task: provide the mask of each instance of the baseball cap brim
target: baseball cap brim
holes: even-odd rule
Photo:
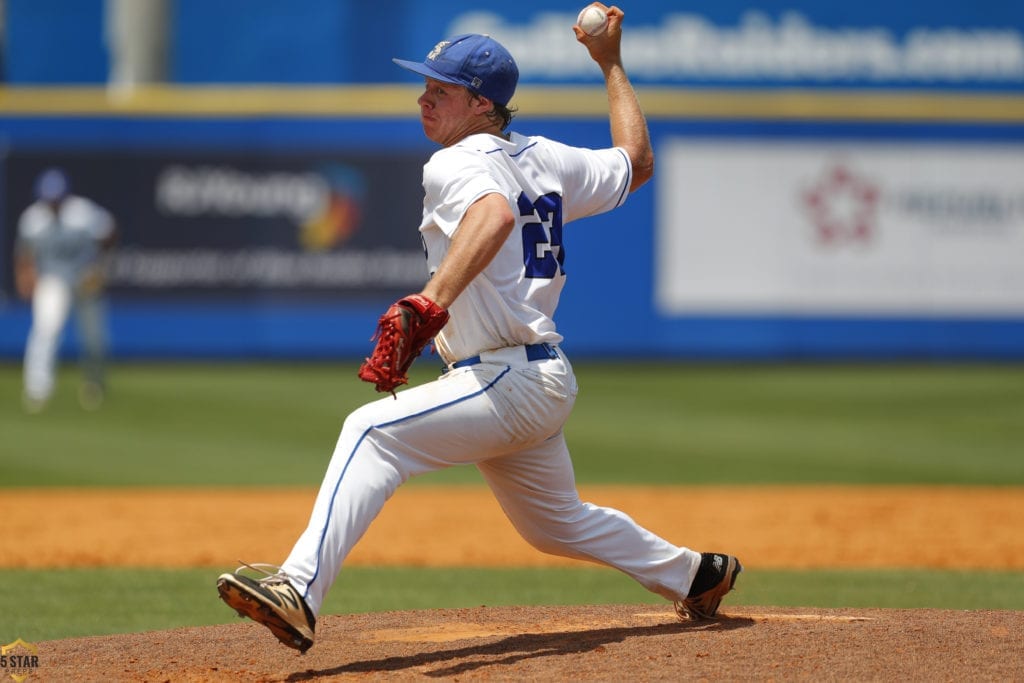
[[[440,81],[457,85],[461,85],[468,88],[470,86],[463,82],[441,73],[423,63],[393,58],[392,61],[399,66],[414,73]]]

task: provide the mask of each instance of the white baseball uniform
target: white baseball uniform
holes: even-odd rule
[[[82,292],[79,287],[83,277],[99,256],[102,242],[110,237],[114,228],[114,221],[109,212],[87,198],[69,195],[55,209],[49,203],[36,201],[21,214],[18,226],[19,249],[27,249],[32,255],[36,272],[36,282],[32,297],[32,322],[24,357],[24,387],[26,398],[42,403],[50,397],[55,383],[56,360],[62,333],[73,304],[76,310],[79,333],[87,362],[93,366],[99,363],[105,351],[105,339],[102,301],[90,293]],[[99,373],[98,367],[89,367],[88,371],[93,374]]]
[[[514,133],[508,139],[479,133],[435,153],[424,168],[424,210],[420,228],[431,274],[437,269],[469,206],[491,192],[505,196],[516,218],[516,226],[495,257],[450,306],[451,319],[435,341],[448,370],[436,380],[360,407],[346,419],[307,526],[282,567],[316,616],[346,557],[397,487],[410,477],[453,465],[476,464],[514,527],[529,542],[543,552],[605,564],[625,572],[648,589],[670,600],[683,600],[700,564],[700,553],[673,545],[639,526],[622,512],[580,501],[562,428],[573,406],[578,387],[570,363],[557,344],[562,340],[552,320],[566,276],[563,226],[570,221],[611,210],[624,203],[631,180],[631,163],[623,149],[588,150]]]

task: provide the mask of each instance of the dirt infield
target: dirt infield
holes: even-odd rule
[[[1024,569],[1024,490],[1015,488],[903,487],[633,487],[593,486],[580,489],[584,499],[622,510],[655,532],[695,549],[722,549],[740,556],[748,568],[867,568],[890,567]],[[138,566],[143,567],[234,567],[236,560],[280,563],[305,525],[315,494],[314,490],[6,489],[0,497],[0,515],[6,536],[19,542],[0,544],[0,567]],[[574,562],[538,553],[518,537],[486,489],[472,486],[400,488],[350,558],[351,565],[450,566],[576,566]]]
[[[266,681],[401,680],[405,679],[630,681],[740,679],[775,680],[1015,680],[1024,676],[1024,613],[1003,611],[777,609],[743,607],[741,591],[729,597],[723,620],[701,623],[678,623],[670,606],[501,607],[321,617],[314,649],[302,656],[278,644],[262,627],[247,621],[228,625],[38,643],[40,661],[29,681]],[[1006,488],[832,487],[584,487],[583,498],[621,509],[658,533],[697,549],[725,549],[742,557],[747,568],[887,567],[1024,569],[1024,489]],[[232,568],[236,559],[280,562],[305,524],[315,490],[4,490],[0,504],[5,533],[20,542],[0,544],[0,567],[144,566]],[[518,538],[486,490],[468,487],[405,487],[398,492],[351,557],[351,564],[431,566],[546,566],[574,564],[537,553]]]
[[[321,618],[317,643],[304,656],[278,645],[263,628],[251,622],[132,635],[72,639],[41,644],[40,681],[270,681],[403,680],[630,681],[733,680],[1009,681],[1021,678],[1020,654],[1024,649],[1024,616],[1020,612],[912,610],[803,610],[730,607],[723,618],[713,622],[679,623],[669,609],[655,610],[648,606],[594,606],[575,608],[536,607],[414,611]]]

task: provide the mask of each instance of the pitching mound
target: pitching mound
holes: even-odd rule
[[[304,656],[282,646],[262,627],[246,620],[230,625],[39,643],[40,665],[32,679],[60,681],[316,681],[432,678],[446,680],[732,680],[736,679],[939,680],[1013,680],[1021,674],[1019,658],[1024,648],[1024,613],[1004,611],[783,609],[728,606],[726,616],[714,622],[678,622],[671,609],[640,605],[574,607],[508,607],[418,611],[323,617],[318,625],[317,644]]]

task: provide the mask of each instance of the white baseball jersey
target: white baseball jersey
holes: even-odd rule
[[[431,275],[438,268],[468,206],[490,192],[505,196],[516,218],[515,230],[492,261],[450,307],[451,321],[437,337],[436,346],[443,359],[448,363],[489,350],[517,345],[561,342],[553,318],[565,279],[562,227],[571,221],[614,209],[625,201],[631,180],[631,164],[624,150],[617,148],[595,150],[573,147],[538,136],[528,137],[512,132],[510,140],[486,134],[476,134],[435,153],[424,168],[424,211],[420,227]]]
[[[47,203],[38,201],[29,206],[23,213],[19,221],[18,233],[20,242],[31,250],[39,277],[54,276],[70,284],[76,283],[90,263],[96,259],[100,250],[100,243],[111,235],[114,228],[114,222],[110,213],[89,199],[73,195],[65,198],[56,211]]]

